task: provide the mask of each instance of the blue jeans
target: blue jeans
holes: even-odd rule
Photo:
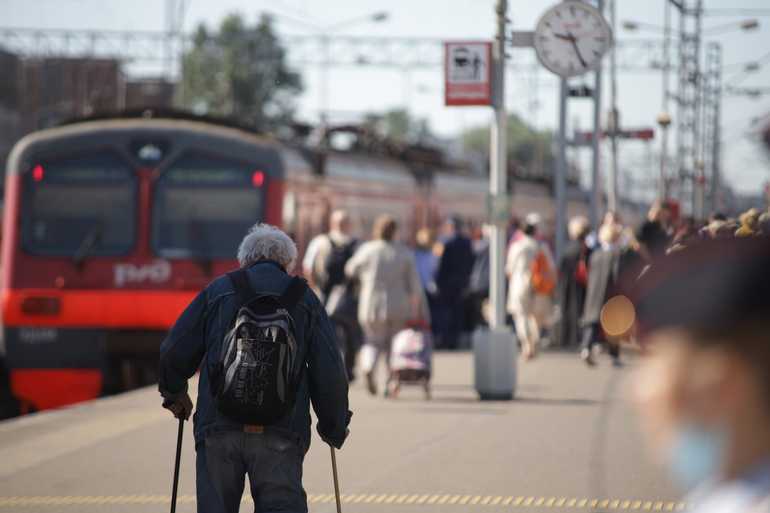
[[[307,499],[302,484],[302,472],[303,454],[297,443],[278,434],[267,432],[258,434],[235,431],[226,431],[212,434],[196,447],[196,481],[198,513],[238,513],[243,494],[246,476],[249,476],[250,490],[257,513],[283,512],[288,513],[307,513]]]

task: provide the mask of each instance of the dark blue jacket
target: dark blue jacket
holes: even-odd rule
[[[474,254],[470,240],[466,236],[456,235],[444,243],[444,249],[439,264],[436,276],[436,281],[439,297],[446,301],[453,302],[460,302],[468,286],[474,262]]]
[[[239,307],[234,289],[228,277],[222,276],[211,283],[193,300],[178,319],[161,346],[159,389],[164,398],[173,399],[187,391],[187,381],[200,368],[197,407],[194,417],[194,427],[196,446],[210,433],[225,430],[243,430],[243,425],[224,417],[217,409],[209,385],[210,370],[217,362],[209,360],[208,355],[219,354],[219,349]],[[267,429],[282,433],[295,439],[306,452],[310,445],[310,416],[309,407],[311,400],[318,420],[317,429],[322,438],[339,448],[344,442],[350,417],[348,406],[348,382],[332,326],[318,298],[309,288],[301,302],[290,312],[295,322],[296,337],[298,344],[298,362],[306,362],[298,390],[296,404],[292,412],[281,421]],[[289,284],[291,278],[274,262],[259,262],[247,271],[254,293],[281,295]]]

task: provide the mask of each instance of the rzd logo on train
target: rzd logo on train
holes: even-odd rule
[[[128,263],[115,264],[114,269],[114,281],[116,287],[122,287],[128,284],[155,283],[163,283],[169,280],[171,276],[171,267],[170,263],[164,260],[157,260],[153,263],[139,266]]]

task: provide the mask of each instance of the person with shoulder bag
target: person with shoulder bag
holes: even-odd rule
[[[539,214],[532,213],[526,216],[523,235],[514,242],[509,249],[506,261],[506,273],[510,281],[508,292],[508,310],[513,318],[517,337],[521,345],[524,359],[528,360],[536,356],[542,327],[549,321],[552,313],[552,297],[555,286],[555,272],[552,258],[547,247],[536,238],[538,227],[542,221]]]

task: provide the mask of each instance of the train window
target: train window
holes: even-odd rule
[[[22,223],[22,245],[26,251],[35,254],[87,257],[93,255],[120,255],[128,253],[134,245],[136,236],[136,208],[137,186],[136,178],[130,167],[117,156],[107,151],[78,157],[63,159],[50,159],[35,163],[23,176],[24,192]]]
[[[186,154],[161,175],[156,185],[153,234],[153,246],[159,255],[169,258],[234,258],[239,244],[249,228],[255,223],[262,219],[265,175],[258,167],[244,163],[216,157],[193,154]]]

